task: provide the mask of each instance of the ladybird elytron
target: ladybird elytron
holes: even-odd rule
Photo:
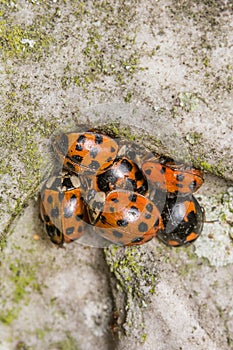
[[[199,170],[186,166],[182,164],[177,164],[170,162],[162,162],[155,158],[143,163],[142,168],[149,181],[156,185],[159,189],[175,194],[179,194],[184,195],[193,193],[198,190],[203,183],[203,173]]]
[[[64,171],[61,175],[50,176],[42,187],[40,194],[40,211],[41,217],[44,222],[46,231],[52,242],[61,245],[65,242],[68,243],[81,237],[85,233],[87,217],[86,209],[84,205],[81,192],[79,179],[76,175],[72,175]]]
[[[99,197],[100,192],[96,192],[97,196],[92,199],[94,200],[89,202],[89,214],[95,212],[94,221],[96,232],[106,239],[116,244],[123,245],[137,245],[145,243],[155,237],[158,231],[163,228],[163,225],[160,213],[156,206],[147,198],[135,192],[124,190],[115,190],[107,194],[105,200],[103,196],[101,201],[99,201],[100,195]],[[93,223],[93,215],[90,219]],[[97,213],[96,211],[96,207],[98,207]]]
[[[180,246],[187,245],[196,240],[200,235],[202,231],[204,218],[204,211],[197,201],[194,196],[190,195],[190,196],[170,198],[166,203],[161,215],[163,220],[164,225],[164,229],[160,230],[157,235],[160,240],[166,244],[170,246]]]
[[[58,135],[53,141],[53,148],[55,152],[58,156],[64,168],[65,168],[72,172],[79,173],[86,173],[90,172],[92,173],[96,171],[105,163],[107,163],[114,159],[115,159],[118,149],[117,143],[111,138],[107,136],[97,133],[91,132],[75,133],[71,133]]]
[[[122,189],[131,191],[139,193],[144,195],[148,190],[148,185],[147,180],[143,173],[136,163],[125,157],[117,157],[106,167],[102,171],[102,169],[97,173],[96,178],[97,189],[100,191],[107,192],[118,189]]]

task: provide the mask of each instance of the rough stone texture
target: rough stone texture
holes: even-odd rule
[[[232,144],[233,140],[232,91],[232,1],[226,1],[75,1],[16,1],[0,1],[0,110],[0,139],[1,163],[0,173],[1,243],[1,264],[0,349],[92,349],[96,347],[103,349],[183,349],[233,349],[232,248],[232,179]],[[111,124],[117,122],[121,133],[127,138],[141,140],[152,149],[189,160],[209,173],[197,197],[205,208],[207,220],[219,220],[205,225],[203,236],[189,249],[168,249],[155,240],[144,247],[116,251],[106,250],[104,260],[103,250],[74,244],[61,251],[57,249],[43,236],[36,200],[40,179],[53,159],[47,148],[49,136],[59,130],[67,130],[84,122],[91,124]],[[144,271],[148,271],[153,261],[155,269],[145,277]],[[109,279],[106,261],[111,271]]]

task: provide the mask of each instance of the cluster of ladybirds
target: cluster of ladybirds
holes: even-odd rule
[[[88,131],[86,132],[72,132],[58,135],[53,141],[53,148],[56,158],[56,165],[52,172],[43,184],[40,193],[40,213],[51,241],[59,245],[79,239],[88,232],[87,227],[92,228],[96,237],[101,236],[107,242],[126,246],[143,244],[156,236],[166,244],[170,246],[179,246],[186,245],[196,240],[202,231],[204,216],[204,211],[192,194],[203,184],[203,175],[201,171],[185,165],[176,163],[171,159],[154,156],[137,145],[122,141],[118,141],[100,132]]]

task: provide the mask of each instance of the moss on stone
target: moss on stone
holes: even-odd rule
[[[16,25],[9,23],[9,19],[7,20],[0,20],[0,37],[1,35],[0,48],[1,52],[5,59],[12,58],[22,59],[29,58],[36,58],[37,60],[42,57],[43,52],[49,45],[51,41],[51,38],[36,26],[24,26]]]
[[[29,297],[31,292],[35,291],[40,293],[40,285],[37,281],[36,272],[36,267],[34,268],[31,263],[22,262],[18,257],[9,262],[9,267],[6,272],[5,276],[9,281],[8,285],[12,286],[10,291],[5,291],[7,298],[5,301],[3,298],[1,308],[0,317],[0,321],[5,324],[11,324],[18,316],[21,310],[21,301],[26,305],[29,301]],[[10,305],[14,305],[13,307],[9,307],[9,301]],[[15,246],[15,251],[17,248]]]
[[[200,160],[199,157],[195,160],[196,164],[197,162],[201,168],[206,171],[214,175],[222,177],[224,176],[225,169],[226,170],[224,165],[223,164],[222,160],[218,163],[220,164],[209,164],[208,162],[204,160]]]
[[[191,132],[187,134],[186,137],[185,137],[188,142],[192,145],[198,144],[201,140],[203,136],[202,133],[196,132]]]
[[[15,262],[10,264],[9,268],[11,272],[10,276],[10,280],[14,283],[15,287],[12,296],[14,304],[18,304],[21,300],[25,298],[28,293],[27,288],[29,287],[33,290],[40,290],[40,286],[39,285],[36,281],[36,276],[35,271],[30,264],[22,263],[17,259],[16,258]]]
[[[1,322],[6,325],[10,325],[18,316],[20,311],[20,308],[18,307],[14,307],[3,311],[1,309],[0,318],[0,322]]]
[[[153,252],[146,249],[143,246],[139,247],[138,246],[122,248],[113,245],[105,250],[106,261],[118,284],[118,288],[122,290],[126,297],[126,303],[125,307],[126,313],[125,322],[123,325],[124,332],[128,335],[133,335],[140,341],[145,341],[146,335],[144,327],[143,310],[150,301],[151,295],[155,293],[156,284],[158,283],[158,275],[155,258]]]

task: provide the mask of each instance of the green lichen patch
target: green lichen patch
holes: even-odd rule
[[[185,138],[186,138],[186,139],[191,145],[198,144],[201,140],[203,136],[202,133],[196,132],[191,132],[187,134]]]
[[[41,30],[36,26],[24,26],[16,25],[9,23],[9,20],[0,20],[0,35],[1,39],[0,44],[0,49],[1,53],[5,59],[11,58],[22,59],[29,58],[33,58],[35,55],[37,59],[41,58],[44,50],[50,45],[51,39],[46,33]]]
[[[106,260],[111,272],[117,280],[117,287],[124,293],[126,300],[125,308],[126,312],[124,324],[122,325],[124,332],[128,335],[132,335],[142,342],[146,339],[146,333],[144,327],[143,309],[147,307],[147,305],[150,301],[151,295],[155,293],[156,285],[158,282],[158,273],[156,267],[156,263],[154,255],[150,250],[143,247],[120,248],[115,246],[111,246],[105,250]]]
[[[1,310],[0,318],[0,322],[4,324],[5,325],[9,325],[18,317],[20,310],[19,306],[18,308],[13,307],[3,311]]]
[[[202,160],[198,157],[194,162],[198,164],[202,169],[212,174],[220,177],[224,177],[224,174],[226,170],[226,168],[221,159],[219,162],[219,164],[211,164],[204,160]]]
[[[9,267],[10,272],[9,277],[12,282],[13,282],[14,286],[12,295],[12,299],[13,303],[17,304],[22,300],[26,298],[26,297],[29,293],[29,291],[40,291],[40,286],[37,282],[36,279],[36,275],[35,271],[30,264],[22,263],[17,259],[16,258],[15,262],[12,262]]]
[[[40,286],[37,282],[35,270],[31,265],[21,261],[18,259],[16,259],[9,264],[9,268],[5,271],[4,280],[9,280],[10,290],[5,290],[4,285],[1,290],[4,291],[4,297],[2,301],[0,313],[0,321],[4,324],[11,324],[18,316],[20,312],[21,308],[21,302],[28,304],[27,303],[29,294],[34,291],[40,292]],[[3,274],[3,268],[2,271]]]

